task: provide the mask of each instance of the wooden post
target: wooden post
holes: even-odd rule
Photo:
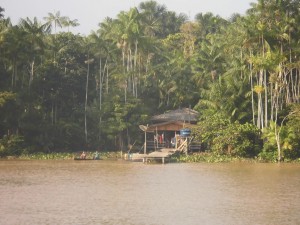
[[[145,130],[145,137],[144,150],[144,154],[146,154],[147,142],[147,135],[146,134],[147,132]]]
[[[139,125],[139,128],[146,133],[145,134],[144,137],[145,135],[144,149],[144,154],[146,154],[147,144],[147,134],[148,124],[147,126],[141,125]]]

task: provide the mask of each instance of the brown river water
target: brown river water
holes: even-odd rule
[[[207,163],[191,164],[170,163],[166,164],[146,164],[135,162],[101,160],[97,161],[27,161],[9,160],[0,162],[0,224],[6,225],[59,224],[88,224],[161,225],[200,225],[204,224],[221,225],[248,225],[300,224],[300,164],[267,164],[243,163],[205,164]]]

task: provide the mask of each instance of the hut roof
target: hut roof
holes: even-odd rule
[[[184,128],[191,128],[196,125],[194,125],[189,123],[185,123],[180,121],[170,121],[168,122],[158,123],[146,126],[142,125],[139,126],[141,130],[142,130],[145,132],[165,131],[178,131]]]
[[[184,108],[180,109],[168,111],[162,114],[153,116],[150,120],[154,123],[158,123],[172,121],[180,121],[188,123],[193,123],[197,122],[198,116],[199,113],[197,111],[187,108]]]

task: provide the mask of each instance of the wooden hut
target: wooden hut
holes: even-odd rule
[[[198,112],[194,110],[187,108],[183,108],[181,109],[173,110],[166,112],[162,114],[153,116],[150,121],[151,122],[148,126],[140,125],[140,129],[144,131],[145,133],[144,154],[149,150],[158,150],[164,148],[176,148],[176,149],[180,147],[180,140],[183,144],[182,136],[180,136],[180,132],[184,129],[188,129],[197,123],[198,117]],[[182,147],[187,148],[187,145]]]

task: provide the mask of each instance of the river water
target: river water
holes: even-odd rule
[[[59,224],[94,224],[155,225],[193,225],[206,224],[219,225],[288,224],[300,224],[300,164],[272,164],[238,163],[210,164],[203,163],[195,164],[183,164],[177,163],[163,164],[147,164],[122,161],[74,161],[70,160],[62,161],[29,161],[9,160],[0,162],[0,224],[6,225]]]

